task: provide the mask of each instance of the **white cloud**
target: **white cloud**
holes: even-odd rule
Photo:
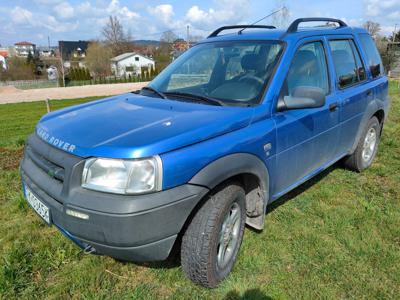
[[[54,7],[54,10],[58,17],[62,19],[69,19],[74,17],[75,13],[75,11],[73,7],[67,2],[62,2],[60,3]]]
[[[150,7],[148,8],[148,12],[154,17],[158,19],[165,24],[170,25],[173,21],[174,13],[173,6],[169,4],[162,4],[155,7]]]
[[[54,32],[64,32],[76,30],[78,27],[79,23],[78,21],[74,22],[60,22],[53,16],[47,15],[49,16],[43,16],[43,17],[38,25],[48,29]]]
[[[11,19],[14,24],[26,24],[28,25],[33,23],[33,13],[28,10],[22,8],[18,6],[16,6],[11,12],[10,17],[11,15]]]
[[[118,16],[123,19],[127,19],[131,20],[133,19],[137,19],[141,16],[137,13],[132,11],[126,6],[121,7],[119,0],[112,0],[105,11],[106,13]]]
[[[399,19],[400,17],[400,1],[396,0],[367,0],[366,3],[366,15],[369,17],[376,17],[384,19],[387,19],[395,21]]]
[[[205,29],[210,29],[210,27],[216,27],[223,24],[234,24],[238,23],[243,22],[245,18],[249,16],[249,8],[251,4],[249,0],[221,0],[216,3],[216,7],[205,10],[201,9],[199,6],[195,5],[190,8],[186,14],[185,19],[187,22],[201,28],[202,26]]]

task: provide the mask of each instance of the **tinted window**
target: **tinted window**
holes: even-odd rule
[[[354,84],[365,79],[365,70],[362,64],[360,56],[352,40],[332,40],[329,42],[332,53],[333,60],[335,67],[336,76],[340,87],[343,88]]]
[[[321,42],[313,42],[302,46],[298,49],[293,60],[283,86],[281,97],[290,96],[294,95],[297,87],[316,87],[322,89],[325,94],[329,93],[329,84],[328,73],[324,48]]]
[[[370,69],[373,76],[374,77],[376,77],[383,74],[384,72],[382,63],[380,55],[374,42],[370,35],[366,34],[360,34],[359,37],[360,37],[361,43],[366,54],[368,62],[368,66]]]

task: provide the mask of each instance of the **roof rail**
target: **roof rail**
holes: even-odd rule
[[[300,23],[307,22],[317,22],[315,21],[330,22],[337,23],[339,24],[339,28],[343,27],[347,27],[347,24],[341,20],[340,19],[328,18],[320,17],[322,18],[317,17],[314,17],[310,18],[301,18],[297,19],[291,23],[287,30],[287,33],[293,33],[298,31],[298,27]]]
[[[276,29],[276,27],[275,26],[267,25],[232,25],[230,26],[224,26],[217,29],[208,36],[207,38],[210,38],[218,36],[219,33],[225,30],[236,29],[240,29],[255,28],[272,29]],[[241,34],[241,33],[242,32],[238,33]]]

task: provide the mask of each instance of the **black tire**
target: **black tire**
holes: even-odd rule
[[[372,163],[374,159],[377,152],[378,147],[380,140],[381,129],[381,125],[376,117],[372,117],[367,124],[367,125],[363,132],[356,148],[354,152],[350,155],[344,158],[343,163],[345,167],[356,172],[360,172],[369,167]],[[373,152],[368,160],[364,159],[363,157],[364,143],[368,134],[370,130],[374,130],[376,133],[376,141]]]
[[[187,277],[195,283],[204,287],[213,288],[217,286],[223,279],[227,277],[234,265],[241,243],[243,236],[246,216],[245,201],[245,193],[243,189],[238,183],[224,184],[214,191],[194,216],[185,233],[182,238],[181,253],[181,261],[182,267]],[[230,253],[230,257],[222,269],[219,265],[218,254],[222,229],[222,225],[228,216],[232,215],[232,207],[239,207],[240,219],[236,222],[238,232],[236,246]]]

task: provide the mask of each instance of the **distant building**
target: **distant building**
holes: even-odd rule
[[[61,56],[64,61],[77,60],[79,60],[85,58],[87,49],[89,45],[90,42],[86,41],[82,41],[80,40],[78,41],[59,41],[59,51]]]
[[[152,68],[154,71],[155,65],[154,60],[150,58],[135,52],[128,52],[130,53],[125,53],[115,57],[111,59],[111,69],[113,74],[119,77],[127,76],[131,75],[132,76],[136,76],[141,75],[142,68]]]
[[[15,51],[17,56],[26,57],[31,53],[33,56],[36,52],[36,45],[32,43],[26,41],[22,41],[14,44]]]
[[[171,54],[173,60],[180,56],[180,55],[194,45],[194,43],[193,42],[189,42],[189,43],[183,39],[180,38],[180,39],[175,40],[172,46],[173,49]]]
[[[38,51],[40,57],[54,57],[56,56],[56,52],[54,46],[53,48],[45,47],[37,47],[37,51]]]
[[[187,50],[190,46],[190,43],[188,46],[188,43],[183,39],[176,39],[173,44],[173,46],[172,44],[174,50],[183,52],[183,51]]]

